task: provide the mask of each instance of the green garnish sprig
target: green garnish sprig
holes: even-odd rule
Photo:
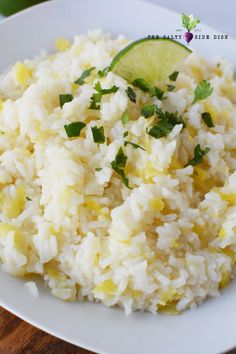
[[[111,164],[112,169],[120,176],[123,182],[127,188],[132,189],[129,185],[129,181],[125,174],[124,169],[126,165],[127,160],[127,156],[125,155],[123,150],[121,146],[115,158],[116,159],[112,161]]]
[[[193,166],[195,166],[203,162],[203,158],[210,150],[210,148],[208,147],[203,148],[205,149],[201,149],[201,147],[199,143],[195,148],[194,151],[194,155],[193,159],[192,159],[184,166],[186,167],[190,165]]]
[[[81,130],[87,125],[83,122],[74,122],[67,125],[64,125],[64,128],[68,137],[70,138],[75,137],[79,137]]]
[[[100,105],[101,101],[103,95],[105,95],[117,92],[118,91],[118,87],[114,85],[111,88],[107,89],[102,89],[100,81],[99,81],[95,84],[94,89],[96,92],[91,96],[89,109],[98,110],[100,109]]]
[[[74,95],[68,94],[60,94],[59,97],[60,106],[61,108],[65,105],[64,104],[72,101],[74,97],[72,96]]]
[[[133,86],[137,87],[141,90],[146,93],[149,93],[151,97],[153,97],[155,96],[160,100],[164,99],[164,91],[161,89],[157,87],[154,87],[148,84],[145,80],[141,78],[137,78],[132,82]]]
[[[160,109],[156,108],[156,112],[159,119],[159,121],[149,130],[147,130],[147,133],[156,139],[158,139],[166,136],[172,131],[175,126],[175,125],[182,124],[185,128],[185,124],[182,117],[178,115],[178,113],[177,112],[173,113],[165,111],[163,111]]]
[[[85,79],[91,75],[91,73],[95,68],[96,67],[92,67],[84,71],[81,75],[74,83],[78,85],[83,85],[85,83]]]
[[[103,144],[105,142],[104,129],[103,127],[99,127],[95,126],[91,128],[94,142],[98,144]]]
[[[207,98],[211,95],[213,91],[213,87],[211,86],[210,82],[206,81],[207,80],[202,80],[197,86],[194,91],[194,98],[192,104],[196,103],[197,101],[206,99]]]

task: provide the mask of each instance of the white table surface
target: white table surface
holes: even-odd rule
[[[148,1],[170,9],[181,13],[192,14],[196,17],[200,19],[202,23],[206,24],[218,30],[235,38],[236,40],[236,0],[198,0],[194,1],[188,0],[146,0]],[[2,17],[0,14],[0,20]]]

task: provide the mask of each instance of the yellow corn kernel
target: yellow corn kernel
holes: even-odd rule
[[[65,189],[60,192],[59,197],[59,202],[63,204],[67,204],[69,201],[72,194],[71,188],[67,187]]]
[[[157,307],[158,312],[165,314],[172,315],[177,315],[181,312],[177,310],[176,307],[178,301],[174,300],[172,301],[170,301],[165,304],[167,305],[164,305],[158,304]]]
[[[191,67],[191,70],[197,81],[199,82],[204,79],[204,76],[201,69],[197,66],[193,66],[195,67]]]
[[[5,197],[3,203],[3,212],[6,217],[11,218],[15,218],[19,215],[21,214],[24,209],[25,205],[25,200],[26,196],[25,194],[25,190],[23,186],[18,186],[16,190],[16,194],[14,198],[12,197]]]
[[[212,118],[213,122],[217,120],[217,114],[216,110],[214,106],[206,102],[203,103],[205,111],[209,113],[210,113],[210,114]]]
[[[72,83],[71,86],[71,90],[73,94],[75,94],[78,88],[78,85],[74,83]]]
[[[131,294],[132,297],[135,298],[140,297],[142,294],[142,292],[138,290],[133,290]]]
[[[6,223],[0,223],[0,238],[5,238],[9,232],[13,232],[11,231],[17,232],[18,229],[14,225]]]
[[[100,284],[96,285],[93,290],[95,292],[104,292],[105,294],[112,295],[116,293],[117,289],[117,285],[112,282],[114,281],[110,280],[106,280]]]
[[[0,101],[0,114],[3,109],[4,102],[1,98]]]
[[[177,240],[173,240],[171,243],[171,245],[174,249],[175,248],[179,247],[179,242]]]
[[[165,306],[167,303],[168,302],[173,300],[177,292],[176,293],[176,289],[172,288],[169,289],[169,290],[162,294],[162,295],[159,302],[160,305]]]
[[[17,227],[11,224],[5,223],[0,223],[0,238],[5,238],[9,232],[14,232],[14,244],[17,250],[23,253],[26,251],[27,245],[27,244],[23,235]]]
[[[210,177],[208,173],[209,172],[207,172],[199,166],[196,166],[195,169],[194,169],[198,177],[195,178],[197,178],[202,182],[206,180]]]
[[[231,203],[235,203],[236,201],[236,194],[232,193],[233,194],[225,194],[221,192],[219,193],[221,197],[221,199],[222,199]]]
[[[174,157],[173,156],[170,167],[172,169],[181,169],[182,167],[182,166],[178,160],[179,159],[177,159]]]
[[[14,69],[15,80],[16,78],[17,83],[24,87],[27,85],[31,77],[32,72],[31,71],[26,65],[20,62],[17,62],[14,66],[13,71]]]
[[[68,50],[71,44],[69,40],[65,38],[61,37],[57,39],[56,38],[55,45],[55,49],[59,52],[63,52],[67,50],[67,48]]]
[[[165,205],[161,198],[154,198],[156,199],[152,199],[149,204],[151,209],[154,211],[161,211],[163,210]]]
[[[218,235],[219,239],[223,240],[226,236],[226,230],[223,228],[221,228]]]
[[[229,284],[230,280],[230,274],[227,272],[223,272],[222,275],[221,282],[220,280],[219,287],[220,289],[224,288]]]
[[[88,208],[94,211],[99,212],[101,211],[102,207],[101,205],[96,202],[92,199],[87,199],[86,203]]]

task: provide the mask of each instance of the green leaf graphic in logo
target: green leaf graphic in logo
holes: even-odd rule
[[[184,38],[188,44],[192,39],[193,37],[193,34],[191,32],[200,22],[200,20],[193,17],[193,15],[188,15],[182,14],[182,26],[187,29],[187,32],[184,33]]]

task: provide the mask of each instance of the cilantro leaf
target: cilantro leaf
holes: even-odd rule
[[[193,159],[192,159],[184,166],[186,167],[190,165],[195,166],[203,162],[203,158],[210,150],[209,146],[202,150],[200,146],[200,144],[199,144],[195,147],[194,151],[194,155]]]
[[[141,115],[145,117],[146,119],[151,117],[155,114],[157,106],[154,104],[150,104],[152,105],[147,105],[143,107],[142,107],[141,111]]]
[[[178,71],[174,71],[169,77],[170,81],[171,81],[175,82],[179,74],[179,72]]]
[[[107,68],[106,66],[103,70],[99,70],[98,73],[99,77],[105,77],[109,71],[110,69],[109,65]]]
[[[116,159],[112,161],[111,164],[112,169],[120,176],[123,182],[127,188],[131,189],[131,187],[129,187],[129,181],[125,174],[124,169],[127,161],[127,157],[124,153],[122,148],[120,148],[115,158]]]
[[[129,131],[125,131],[123,134],[123,138],[127,137],[129,133],[127,132]]]
[[[88,69],[83,72],[79,78],[80,79],[77,79],[74,83],[78,85],[83,85],[85,81],[84,80],[88,77],[89,77],[91,73],[95,68],[96,67],[92,67]]]
[[[178,113],[172,113],[165,111],[165,112],[160,109],[156,109],[156,111],[158,115],[159,121],[148,131],[147,129],[147,133],[153,137],[157,139],[167,136],[173,129],[175,125],[180,124],[184,125],[183,126],[184,128],[185,124],[181,116],[178,116]]]
[[[143,150],[143,151],[147,151],[139,145],[128,141],[125,141],[124,144],[125,148],[127,145],[131,145],[134,149],[138,149],[139,148]]]
[[[144,79],[140,78],[133,80],[132,84],[140,89],[144,92],[148,92],[149,93],[151,97],[155,96],[160,100],[162,100],[164,95],[164,91],[157,87],[153,87],[147,83]]]
[[[154,87],[154,92],[153,96],[155,96],[160,100],[164,99],[164,96],[163,98],[164,94],[164,91],[161,89],[157,87]]]
[[[104,129],[103,127],[99,127],[95,126],[90,129],[92,129],[93,139],[95,143],[101,144],[105,142]]]
[[[73,122],[75,123],[71,123],[68,125],[64,125],[64,128],[68,137],[76,137],[80,136],[80,133],[82,129],[86,126],[86,124],[82,122]]]
[[[203,114],[201,115],[204,122],[209,128],[214,127],[214,124],[210,113],[208,112],[203,112],[205,113],[201,113]]]
[[[213,87],[211,86],[210,82],[205,81],[207,80],[202,80],[195,89],[194,92],[194,99],[192,103],[193,104],[200,100],[203,100],[207,98],[211,95],[213,91]]]
[[[114,85],[110,88],[108,89],[101,89],[101,95],[104,95],[117,92],[118,91],[118,87]]]
[[[122,148],[120,148],[116,156],[115,160],[116,166],[118,166],[120,168],[124,168],[126,164],[127,161],[127,157],[124,153]]]
[[[133,89],[129,86],[126,90],[127,95],[131,101],[131,102],[136,103],[136,94]]]
[[[32,201],[32,199],[30,197],[26,196],[26,200],[28,201]]]
[[[137,87],[143,91],[144,92],[151,92],[153,89],[153,87],[147,83],[144,79],[140,78],[136,79],[131,83],[136,87]]]
[[[73,100],[73,96],[70,94],[60,94],[59,97],[60,107],[62,108],[64,104],[72,101]]]
[[[94,89],[96,91],[97,91],[96,93],[92,94],[90,101],[90,104],[89,109],[99,110],[100,109],[100,105],[103,94],[104,95],[117,92],[118,88],[117,86],[113,85],[111,88],[107,89],[102,89],[100,81],[99,81],[95,84]]]
[[[99,172],[100,171],[103,169],[98,167],[94,169],[96,170],[95,171]]]
[[[122,115],[121,117],[121,121],[123,124],[124,125],[128,123],[129,121],[129,117],[127,111],[128,110],[125,110]]]
[[[171,92],[174,91],[175,87],[176,86],[172,85],[167,84],[167,91]]]

